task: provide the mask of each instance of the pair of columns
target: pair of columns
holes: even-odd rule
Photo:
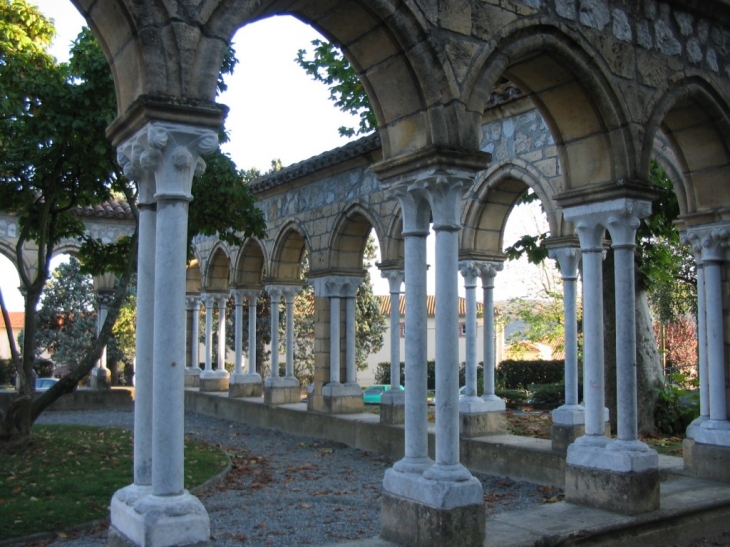
[[[226,307],[229,297],[228,293],[202,293],[201,300],[205,307],[205,368],[200,374],[200,391],[228,391],[230,374],[225,368],[225,359],[227,351],[226,344]],[[213,370],[212,333],[214,308],[217,304],[218,311],[217,348],[217,368]],[[194,318],[193,323],[198,319]]]
[[[124,542],[155,547],[208,541],[210,535],[209,518],[201,502],[184,489],[184,384],[186,353],[185,302],[188,206],[191,198],[192,176],[202,174],[206,166],[200,155],[213,152],[218,145],[216,129],[168,122],[147,122],[118,147],[118,159],[126,175],[137,182],[139,191],[139,240],[137,289],[136,380],[134,442],[134,483],[114,493],[112,500],[110,536]]]
[[[267,404],[278,404],[297,403],[301,400],[300,384],[294,373],[293,363],[294,359],[294,319],[293,314],[295,298],[301,289],[301,285],[266,285],[266,291],[270,294],[271,304],[271,352],[270,375],[264,382],[264,399]],[[283,297],[285,304],[286,324],[285,337],[286,359],[284,376],[281,375],[279,360],[279,344],[280,304]]]
[[[699,376],[700,388],[700,417],[694,421],[687,430],[687,437],[698,443],[726,448],[730,447],[730,423],[727,412],[726,379],[722,277],[722,271],[727,259],[727,252],[730,247],[730,223],[724,222],[713,224],[690,227],[686,231],[684,239],[691,247],[695,257],[697,269]]]

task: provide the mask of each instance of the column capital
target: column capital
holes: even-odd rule
[[[280,302],[283,295],[283,286],[279,285],[266,285],[265,288],[266,291],[269,295],[272,303],[276,303]]]
[[[464,194],[474,183],[474,173],[456,168],[438,168],[427,172],[421,173],[411,186],[413,190],[422,194],[428,201],[430,205],[433,219],[433,228],[437,231],[457,231],[461,229],[461,203]]]
[[[201,299],[200,295],[187,294],[185,298],[186,304],[186,309],[191,310],[195,310],[193,309],[199,308]]]
[[[459,264],[459,269],[461,274],[464,279],[465,288],[475,288],[477,279],[481,276],[481,269],[479,264],[473,261],[461,261]]]
[[[144,180],[148,173],[154,173],[154,199],[166,199],[190,201],[192,199],[191,190],[193,176],[203,174],[206,164],[200,156],[214,152],[218,145],[218,137],[216,132],[211,129],[176,123],[162,122],[149,122],[118,147],[117,159],[126,174],[137,180]],[[143,202],[150,199],[149,188],[145,188]]]
[[[488,289],[494,289],[494,278],[496,277],[497,273],[503,270],[504,266],[503,262],[499,261],[486,261],[477,263],[480,271],[480,275],[482,282],[483,288]]]
[[[381,277],[388,280],[389,286],[389,290],[390,294],[401,294],[401,286],[404,281],[404,271],[400,270],[385,270],[381,272]]]
[[[610,230],[613,246],[635,246],[635,232],[640,224],[640,220],[651,214],[651,201],[623,197],[609,200],[567,207],[563,209],[563,215],[566,220],[574,224],[581,243],[582,252],[597,252],[602,249],[602,241],[606,229]]]
[[[425,237],[429,234],[430,228],[429,228],[431,213],[429,202],[425,197],[412,189],[408,183],[402,183],[396,185],[391,188],[389,193],[398,200],[401,208],[403,228],[402,233],[404,237],[413,236],[418,236]]]
[[[725,261],[728,248],[730,248],[730,223],[726,222],[717,223],[694,226],[687,229],[686,234],[682,241],[690,246],[697,260],[698,257],[702,262],[721,262]]]
[[[351,298],[355,297],[357,289],[364,279],[359,276],[331,275],[311,279],[316,297],[328,297]]]
[[[573,280],[577,279],[578,267],[581,257],[581,251],[579,247],[571,245],[570,246],[554,247],[548,249],[548,256],[558,262],[563,280]]]
[[[290,285],[282,285],[282,292],[286,303],[293,303],[296,297],[302,290],[302,285],[296,284]]]

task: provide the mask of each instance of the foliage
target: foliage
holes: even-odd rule
[[[531,392],[527,403],[531,405],[553,405],[557,407],[565,402],[565,388],[564,381],[536,386]],[[579,392],[583,391],[579,387]]]
[[[132,482],[132,434],[127,430],[75,426],[39,426],[34,427],[32,443],[0,445],[0,499],[5,500],[0,505],[0,541],[41,532],[52,532],[65,529],[97,519],[107,519],[110,493]],[[227,462],[225,456],[218,447],[187,440],[185,452],[185,489],[198,485],[220,472]],[[89,469],[94,469],[93,480],[89,480]]]
[[[690,423],[699,416],[699,399],[695,384],[693,389],[683,387],[690,381],[688,377],[680,373],[673,373],[665,376],[663,386],[658,391],[658,397],[655,409],[655,426],[659,432],[667,434],[683,434]]]
[[[501,387],[508,389],[528,389],[531,384],[549,384],[562,382],[564,379],[564,370],[565,364],[563,360],[536,360],[532,361],[510,360],[505,360],[500,363],[496,371],[496,377],[495,382],[499,383]]]
[[[0,386],[4,385],[8,385],[12,384],[15,374],[15,369],[11,359],[0,359]]]
[[[546,294],[547,298],[539,300],[530,300],[513,298],[508,301],[498,321],[503,324],[511,322],[518,322],[522,327],[508,337],[507,342],[513,344],[517,342],[526,341],[548,345],[555,351],[563,351],[565,334],[564,323],[564,307],[562,294],[550,292]]]
[[[693,316],[683,316],[677,318],[674,322],[667,324],[654,323],[655,336],[660,346],[659,351],[663,356],[664,368],[679,371],[695,368],[698,362],[698,349],[696,324]]]
[[[375,241],[371,230],[363,254],[363,268],[365,272],[363,280],[356,292],[356,365],[358,370],[365,370],[367,366],[367,359],[370,354],[379,351],[383,345],[383,336],[387,329],[387,323],[386,318],[381,312],[379,304],[373,293],[369,270],[376,255]]]
[[[303,49],[299,50],[295,60],[315,81],[322,82],[330,88],[330,98],[341,111],[360,117],[357,129],[349,127],[339,127],[340,136],[364,135],[377,129],[377,122],[365,89],[356,72],[342,53],[333,43],[319,40],[315,40],[311,43],[314,47],[312,59],[306,58],[308,52]]]

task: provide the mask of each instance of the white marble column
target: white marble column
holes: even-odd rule
[[[404,392],[399,387],[401,383],[400,364],[400,300],[401,286],[403,283],[403,272],[398,270],[381,271],[381,276],[388,280],[391,306],[389,319],[390,323],[390,359],[391,363],[390,376],[390,382],[391,386],[388,392],[394,392],[400,395]]]
[[[241,289],[234,289],[230,292],[235,301],[235,320],[234,343],[234,372],[231,376],[230,381],[233,384],[238,379],[243,376],[243,360],[242,339],[243,317],[244,297]]]
[[[205,362],[204,369],[201,373],[201,378],[208,378],[213,372],[213,357],[212,344],[213,322],[213,312],[215,300],[214,294],[204,293],[201,296],[201,300],[205,306],[205,331],[204,335],[205,355]]]
[[[564,312],[565,383],[565,403],[552,412],[552,419],[554,424],[566,426],[573,426],[585,424],[585,408],[579,404],[578,381],[578,349],[577,326],[577,287],[578,267],[581,257],[581,252],[579,248],[571,245],[553,247],[548,250],[549,257],[557,261],[560,268],[563,282]]]
[[[229,382],[229,397],[260,397],[263,389],[262,377],[256,372],[256,303],[260,292],[256,290],[239,288],[232,291],[235,301],[235,372],[231,376]],[[248,302],[248,336],[249,340],[248,355],[248,368],[246,373],[243,369],[243,311],[246,298]]]
[[[120,151],[118,159],[128,177],[137,182],[139,199],[137,275],[137,286],[135,338],[135,394],[134,413],[133,484],[123,488],[115,493],[111,504],[111,522],[117,528],[124,522],[134,503],[152,493],[152,430],[153,374],[154,309],[156,226],[155,182],[152,174],[137,167]]]
[[[466,340],[465,385],[465,395],[458,400],[459,413],[470,414],[483,412],[487,410],[484,400],[477,395],[477,313],[476,292],[477,280],[481,273],[479,265],[472,261],[464,261],[459,264],[459,270],[464,280],[466,308],[465,322]]]
[[[220,376],[224,376],[228,378],[230,376],[225,367],[225,361],[227,352],[226,333],[226,310],[228,298],[228,294],[224,295],[217,295],[216,300],[218,311],[218,329],[217,336],[218,340],[217,347],[217,371]]]
[[[201,370],[199,366],[199,333],[200,299],[199,295],[190,294],[186,296],[186,318],[189,318],[190,324],[190,348],[187,365],[185,371],[185,387],[198,387]]]
[[[285,377],[295,381],[299,383],[294,374],[294,305],[296,297],[301,290],[301,286],[297,285],[283,286],[283,294],[285,302],[286,318],[286,354]]]
[[[257,302],[260,292],[256,290],[247,290],[245,294],[247,298],[249,311],[248,318],[248,322],[249,334],[248,338],[249,342],[248,353],[248,376],[254,375],[257,376],[259,381],[261,380],[260,374],[257,373],[256,368],[257,334]]]
[[[357,289],[360,283],[354,281],[346,286],[348,290],[344,297],[345,301],[346,316],[345,321],[346,329],[345,333],[346,349],[346,377],[345,385],[350,388],[360,389],[357,379],[356,356],[356,297]]]
[[[133,161],[139,161],[141,167],[155,173],[157,210],[155,259],[153,374],[152,494],[140,499],[121,521],[114,524],[110,534],[118,533],[137,545],[161,546],[208,542],[210,535],[209,519],[205,509],[198,499],[184,490],[184,378],[186,350],[185,337],[185,302],[188,204],[192,197],[190,190],[194,174],[201,174],[206,166],[199,154],[213,152],[217,147],[216,131],[169,123],[151,122],[131,138],[141,149],[139,154],[126,155]]]
[[[495,366],[496,368],[494,301],[494,280],[498,272],[503,270],[503,264],[499,262],[485,262],[479,264],[483,293],[483,329],[484,333],[483,342],[483,365],[484,369],[482,398],[487,405],[487,410],[494,411],[506,411],[506,402],[495,394]]]
[[[279,356],[280,354],[279,341],[280,304],[283,293],[282,287],[277,285],[266,286],[266,290],[270,297],[271,305],[270,319],[271,327],[271,339],[270,376],[266,379],[265,386],[273,386],[278,382],[281,377],[279,367]]]
[[[722,270],[730,243],[730,223],[720,223],[688,229],[689,236],[700,243],[704,278],[704,300],[708,378],[709,418],[693,430],[694,439],[697,443],[730,447],[730,422],[727,418],[726,383],[726,368],[724,346],[724,331]]]

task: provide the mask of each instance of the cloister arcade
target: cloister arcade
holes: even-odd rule
[[[575,389],[555,421],[569,429],[581,425],[583,434],[567,447],[566,498],[631,515],[659,508],[658,454],[637,439],[633,267],[634,233],[656,193],[649,183],[650,162],[657,158],[672,178],[682,211],[679,224],[697,257],[701,340],[702,417],[690,429],[689,471],[726,481],[730,442],[727,393],[727,260],[730,153],[729,146],[730,8],[726,2],[587,0],[388,1],[380,0],[169,1],[72,0],[99,39],[113,70],[119,115],[107,130],[126,172],[140,185],[140,250],[134,483],[116,493],[112,501],[112,537],[139,545],[181,545],[208,541],[209,525],[205,507],[182,488],[184,366],[186,288],[198,287],[215,295],[229,290],[266,291],[283,299],[299,285],[302,253],[306,248],[315,295],[316,371],[310,409],[317,412],[345,412],[354,393],[348,353],[352,288],[361,274],[360,253],[370,227],[381,243],[383,271],[403,271],[407,307],[406,364],[409,380],[404,403],[405,455],[384,475],[382,538],[413,545],[482,545],[485,535],[482,486],[459,461],[460,409],[478,415],[496,411],[497,400],[481,400],[464,410],[459,403],[455,342],[440,336],[437,351],[436,457],[429,457],[426,427],[424,366],[425,238],[431,228],[436,235],[436,329],[447,333],[457,322],[458,265],[471,289],[483,267],[502,260],[500,234],[506,212],[527,185],[540,196],[549,218],[554,253],[571,288],[580,256],[584,291],[584,405],[579,408]],[[200,273],[186,275],[184,230],[193,175],[206,167],[202,156],[214,150],[227,107],[214,103],[218,68],[233,34],[247,22],[286,13],[312,25],[340,46],[360,75],[379,123],[378,136],[343,149],[338,162],[319,156],[311,173],[302,164],[255,184],[272,238],[232,250],[208,241],[198,241]],[[607,231],[616,255],[618,439],[605,437],[601,260]],[[268,402],[291,387],[284,378],[270,378]]]

